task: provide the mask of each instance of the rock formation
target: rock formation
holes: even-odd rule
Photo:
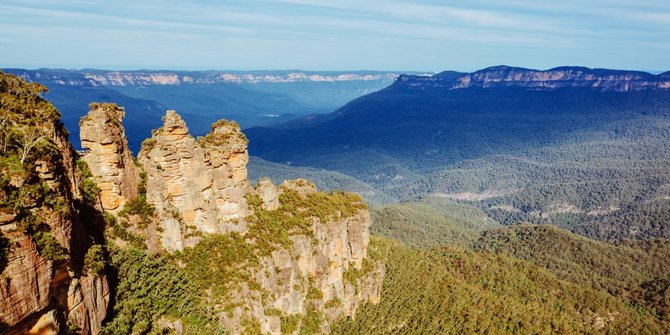
[[[154,131],[152,137],[143,142],[138,161],[143,165],[147,175],[147,201],[154,206],[158,215],[162,232],[161,242],[164,248],[170,251],[179,250],[196,244],[202,233],[246,232],[247,205],[245,195],[248,187],[246,165],[248,161],[247,140],[235,123],[223,120],[214,124],[210,133],[197,141],[189,133],[185,123],[175,111],[169,111],[165,114],[163,127]]]
[[[91,104],[91,111],[80,120],[80,132],[81,146],[89,151],[83,158],[87,163],[96,180],[96,184],[100,189],[100,199],[103,209],[109,211],[115,211],[121,208],[127,200],[137,197],[137,186],[139,182],[139,174],[128,146],[123,127],[121,122],[125,114],[124,110],[114,104]]]
[[[256,187],[256,191],[261,199],[262,201],[262,209],[270,211],[275,210],[279,207],[279,195],[281,194],[281,190],[277,188],[271,180],[267,178],[262,178],[258,183]]]
[[[172,252],[195,246],[203,238],[211,234],[247,234],[256,224],[268,224],[258,220],[258,214],[267,216],[269,212],[285,210],[297,204],[282,203],[282,195],[286,194],[284,201],[304,201],[318,207],[335,205],[335,201],[326,194],[318,193],[314,184],[304,179],[285,181],[277,188],[269,179],[262,179],[254,189],[248,184],[246,166],[248,161],[247,140],[235,123],[223,120],[214,124],[210,133],[196,140],[189,133],[185,123],[175,111],[168,111],[164,118],[164,125],[143,143],[138,159],[146,174],[146,201],[154,207],[157,227],[134,231],[145,236],[150,250],[154,250],[152,238],[157,235],[162,249]],[[248,331],[249,320],[258,324],[264,333],[282,334],[282,317],[303,317],[316,309],[323,317],[320,331],[327,333],[330,323],[341,317],[353,315],[358,305],[366,301],[378,302],[384,268],[372,262],[365,263],[369,238],[370,215],[360,198],[354,197],[350,205],[356,210],[346,213],[334,211],[331,216],[319,218],[318,212],[311,215],[312,208],[297,209],[305,215],[307,227],[300,231],[283,230],[289,234],[290,245],[273,246],[273,250],[250,269],[252,276],[251,281],[241,283],[226,296],[215,299],[229,306],[237,306],[219,314],[222,325],[233,334]],[[107,142],[124,143],[123,131],[115,131]],[[103,150],[89,152],[87,159],[91,161],[102,161],[96,156]],[[291,215],[283,212],[273,220],[279,221]],[[104,176],[95,173],[97,181]],[[119,170],[108,175],[120,175]],[[249,197],[259,200],[249,202]],[[97,147],[92,142],[88,147]],[[255,236],[259,239],[272,238]],[[247,243],[255,243],[252,238]]]

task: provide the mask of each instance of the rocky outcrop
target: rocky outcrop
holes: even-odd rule
[[[369,239],[370,215],[361,199],[354,196],[352,199],[318,193],[315,185],[304,179],[285,181],[277,188],[269,179],[262,179],[254,189],[248,185],[246,166],[248,161],[247,140],[235,123],[223,120],[214,124],[210,133],[196,140],[189,133],[185,123],[175,111],[168,111],[164,118],[164,125],[143,143],[138,159],[147,174],[146,199],[155,208],[160,227],[157,231],[164,249],[174,251],[197,245],[201,239],[209,234],[251,233],[246,242],[257,245],[254,239],[273,239],[257,235],[263,229],[250,231],[255,225],[272,223],[258,219],[259,215],[266,218],[274,211],[282,212],[269,221],[278,223],[293,215],[304,215],[310,227],[297,231],[288,230],[272,231],[276,234],[287,233],[291,245],[274,246],[274,250],[254,264],[250,281],[242,282],[225,297],[210,296],[214,306],[229,306],[219,316],[222,325],[232,333],[250,332],[249,323],[258,324],[263,333],[282,334],[282,320],[319,315],[321,332],[327,332],[332,322],[343,316],[353,316],[360,303],[379,301],[384,268],[366,258]],[[328,216],[319,216],[318,210],[344,205],[352,210],[345,212],[335,210]],[[302,208],[297,197],[314,208]],[[286,208],[299,211],[290,215]]]
[[[100,199],[103,209],[109,211],[115,211],[123,207],[126,201],[137,197],[137,188],[139,181],[139,174],[126,140],[124,129],[121,123],[125,115],[124,109],[113,104],[91,104],[91,109],[87,115],[80,119],[80,135],[82,148],[89,150],[87,154],[83,157],[95,178],[97,185],[100,189]]]
[[[100,331],[101,325],[103,320],[107,314],[107,307],[109,303],[109,289],[107,281],[104,277],[94,276],[81,276],[83,277],[73,279],[69,287],[67,304],[69,311],[69,319],[71,324],[78,325],[78,328],[87,333],[96,334]]]
[[[396,80],[396,85],[413,89],[440,88],[452,90],[471,88],[517,87],[535,90],[545,90],[574,87],[585,88],[601,91],[623,92],[649,90],[670,90],[670,80],[667,74],[653,75],[647,72],[599,69],[593,69],[581,67],[560,67],[542,71],[504,66],[495,66],[471,73],[457,73],[449,71],[432,76],[422,76],[402,75]]]
[[[147,173],[146,197],[148,202],[155,207],[161,226],[161,242],[164,248],[170,251],[181,250],[186,246],[194,246],[200,239],[202,233],[217,233],[244,232],[247,228],[244,218],[248,215],[245,196],[248,186],[246,165],[248,161],[247,140],[235,123],[223,120],[214,124],[210,133],[197,141],[189,133],[185,123],[175,111],[169,111],[165,114],[163,127],[153,132],[153,137],[143,142],[138,158]]]

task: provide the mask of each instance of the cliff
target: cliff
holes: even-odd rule
[[[67,330],[79,334],[96,334],[100,329],[102,319],[106,316],[109,299],[109,289],[104,267],[97,266],[96,271],[92,271],[93,260],[101,261],[93,246],[101,241],[98,234],[98,211],[89,200],[94,197],[95,188],[85,188],[86,182],[79,164],[76,163],[76,154],[67,140],[67,133],[60,122],[60,114],[52,105],[41,98],[45,88],[40,85],[26,83],[16,77],[0,73],[0,119],[1,127],[0,186],[0,332],[4,334],[46,334],[63,333]]]
[[[137,186],[139,182],[139,174],[128,146],[124,129],[121,123],[125,113],[124,109],[112,104],[91,104],[91,111],[80,120],[80,130],[81,146],[89,152],[83,158],[88,165],[96,179],[96,183],[100,190],[100,201],[104,210],[115,211],[121,208],[127,201],[137,197]]]
[[[276,208],[259,196],[252,196],[253,215],[249,220],[251,224],[249,236],[264,243],[253,242],[263,255],[253,262],[256,266],[247,267],[248,276],[242,280],[231,279],[224,288],[232,291],[221,307],[220,318],[224,328],[233,333],[247,333],[253,331],[274,334],[298,333],[301,329],[307,333],[329,333],[331,323],[345,316],[354,316],[359,305],[366,302],[379,303],[384,267],[367,257],[371,219],[367,208],[358,196],[342,193],[325,194],[317,191],[313,183],[300,179],[282,183],[278,188],[279,197]],[[283,226],[276,231],[256,225],[271,225],[274,220]],[[285,242],[267,234],[281,233],[285,231],[288,238]],[[268,181],[257,186],[256,191],[267,190]],[[300,224],[290,223],[285,217],[301,220]],[[271,245],[265,249],[262,245],[268,241]],[[187,251],[185,260],[193,260]],[[198,255],[197,248],[193,254]]]
[[[536,70],[504,66],[496,66],[469,73],[460,73],[449,71],[432,76],[422,76],[402,75],[396,81],[395,85],[412,89],[440,88],[451,90],[470,88],[485,88],[516,87],[534,90],[546,90],[564,88],[589,88],[599,91],[623,92],[649,90],[670,90],[670,82],[667,73],[656,75],[639,71],[633,71],[598,69],[593,69],[582,67],[559,67],[547,70]]]
[[[391,72],[367,71],[342,72],[284,71],[251,71],[247,72],[237,71],[132,71],[82,70],[45,69],[34,70],[16,69],[4,69],[7,71],[30,81],[46,84],[77,86],[148,86],[152,85],[169,86],[180,85],[237,84],[241,83],[250,84],[273,83],[323,82],[327,83],[342,82],[392,81],[400,74]]]

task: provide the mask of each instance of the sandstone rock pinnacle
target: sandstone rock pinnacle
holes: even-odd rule
[[[195,245],[199,241],[201,233],[216,233],[243,232],[247,229],[244,220],[248,213],[245,196],[248,185],[246,165],[248,161],[247,140],[236,123],[222,120],[212,125],[212,132],[197,141],[189,132],[183,119],[174,111],[169,110],[163,118],[164,124],[161,128],[154,131],[152,138],[144,141],[138,158],[147,173],[147,201],[155,207],[160,220],[162,231],[161,243],[169,251],[180,250],[187,246]]]
[[[91,104],[91,111],[80,120],[80,136],[82,148],[88,149],[88,153],[83,157],[96,180],[97,186],[101,189],[100,196],[103,209],[110,211],[115,211],[121,208],[125,202],[137,196],[137,186],[139,182],[139,172],[135,165],[126,140],[124,129],[121,122],[125,114],[124,109],[113,104]]]

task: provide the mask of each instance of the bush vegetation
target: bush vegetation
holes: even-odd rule
[[[374,208],[371,212],[373,223],[370,229],[373,234],[399,240],[412,248],[427,248],[448,245],[455,245],[468,246],[476,241],[483,230],[501,226],[478,208],[470,205],[460,203],[444,198],[429,196],[417,201],[407,202]]]
[[[667,288],[665,284],[670,278],[670,240],[652,239],[641,241],[626,241],[615,245],[588,239],[550,225],[539,225],[522,224],[484,232],[476,245],[476,250],[506,255],[529,261],[544,268],[559,278],[581,286],[603,291],[627,301],[631,306],[637,306],[648,309],[652,314],[657,313],[661,319],[665,316]]]
[[[116,289],[113,308],[110,319],[103,328],[100,334],[164,334],[164,329],[157,322],[162,319],[172,320],[180,318],[184,326],[185,334],[224,334],[217,321],[202,300],[203,292],[195,285],[189,281],[183,271],[168,256],[150,255],[143,250],[132,248],[121,249],[116,247],[111,247],[111,265],[115,272],[116,284]]]
[[[146,198],[146,187],[147,177],[146,172],[142,171],[140,174],[140,182],[138,186],[138,196],[125,203],[125,205],[119,213],[119,217],[128,217],[132,215],[137,215],[140,219],[140,229],[144,229],[150,224],[155,212],[155,208],[150,204],[148,202]]]
[[[85,272],[92,275],[99,276],[103,274],[105,269],[105,260],[104,249],[102,245],[96,244],[92,244],[89,248],[86,253],[84,261],[84,266],[83,268]]]
[[[349,318],[343,320],[333,327],[332,334],[444,334],[505,333],[509,334],[590,333],[664,333],[669,329],[650,313],[630,306],[626,302],[603,291],[561,280],[543,268],[524,260],[520,260],[503,255],[494,255],[453,247],[446,247],[420,251],[411,249],[391,240],[373,238],[369,254],[384,261],[386,269],[380,304],[365,304],[357,313],[355,319]]]

